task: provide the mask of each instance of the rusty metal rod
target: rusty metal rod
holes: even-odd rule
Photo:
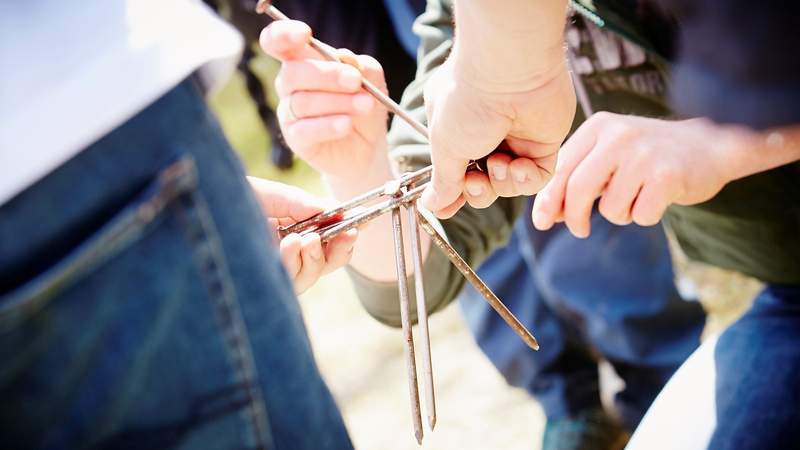
[[[338,222],[319,229],[315,229],[305,230],[302,234],[313,232],[317,232],[320,236],[322,242],[327,242],[342,233],[354,228],[356,228],[396,208],[405,203],[418,199],[421,195],[425,187],[422,186],[415,188],[401,196],[396,198],[392,198],[367,209],[360,213]]]
[[[362,87],[389,110],[404,120],[415,130],[427,139],[429,135],[426,127],[403,109],[387,95],[371,82],[362,76]],[[336,62],[343,62],[335,49],[327,44],[312,37],[310,43],[311,47],[317,51],[324,57],[329,60]],[[275,7],[267,0],[260,0],[256,7],[256,12],[266,14],[275,20],[289,20],[291,19]]]
[[[533,335],[519,321],[461,257],[457,252],[422,215],[418,213],[417,215],[421,226],[424,231],[429,234],[433,243],[443,251],[443,252],[454,265],[487,301],[503,319],[522,339],[528,346],[534,350],[538,350],[539,346],[537,341]]]
[[[434,386],[432,370],[432,361],[427,309],[425,299],[421,242],[417,214],[416,201],[410,201],[406,206],[410,231],[410,243],[411,247],[415,289],[419,335],[421,344],[420,357],[422,361],[422,375],[428,424],[431,431],[435,428],[437,418]]]
[[[430,176],[432,170],[432,166],[427,166],[419,170],[405,174],[397,180],[390,181],[383,186],[374,189],[342,203],[332,208],[315,215],[307,219],[288,226],[279,228],[279,237],[283,238],[287,235],[293,233],[299,233],[308,230],[344,214],[351,209],[363,205],[386,195],[387,185],[395,183],[399,183],[399,187],[406,187],[424,180]]]
[[[410,195],[414,195],[414,199],[418,198],[417,191],[420,195],[426,184],[420,183],[431,176],[432,166],[427,166],[414,172],[406,173],[397,180],[392,180],[381,186],[304,220],[291,225],[278,228],[278,234],[281,239],[292,233],[301,233],[312,230],[320,231],[331,226],[331,225],[320,226],[337,217],[345,215],[349,210],[367,203],[386,195],[387,186],[394,183],[401,188],[410,186],[414,184],[419,185],[407,193],[404,202],[411,200]],[[467,171],[481,170],[485,171],[482,165],[486,158],[476,161],[471,161],[467,167]],[[348,219],[342,219],[333,225],[343,222]]]
[[[413,333],[411,324],[407,276],[401,218],[400,208],[395,206],[392,210],[392,225],[395,248],[395,255],[400,303],[401,322],[404,340],[404,350],[408,375],[408,383],[411,405],[412,421],[416,440],[421,446],[423,435],[420,407],[419,395],[414,348]]]

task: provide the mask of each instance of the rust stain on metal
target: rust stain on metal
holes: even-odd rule
[[[422,374],[425,399],[426,412],[429,428],[434,430],[436,422],[436,411],[435,392],[433,379],[431,350],[427,310],[425,299],[421,242],[417,214],[416,201],[412,201],[407,204],[407,212],[410,231],[410,242],[412,253],[412,259],[414,271],[414,279],[419,333],[421,344],[420,356],[422,360]]]
[[[444,239],[422,215],[418,213],[417,215],[421,226],[424,231],[428,233],[434,243],[450,260],[453,264],[476,289],[505,321],[522,339],[526,344],[534,350],[538,350],[539,346],[537,341],[533,335],[527,330],[494,293],[480,278],[449,243]]]
[[[410,313],[410,306],[407,282],[407,271],[406,267],[400,208],[396,207],[392,211],[392,225],[395,250],[396,271],[397,273],[400,304],[401,322],[404,339],[404,350],[408,375],[408,383],[411,405],[412,420],[416,441],[421,445],[423,434],[420,407],[418,382],[417,378],[413,336]]]

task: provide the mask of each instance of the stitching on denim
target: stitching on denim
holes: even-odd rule
[[[207,286],[209,297],[214,305],[218,321],[224,335],[224,340],[229,356],[239,380],[245,387],[248,399],[248,408],[242,411],[245,420],[251,424],[253,434],[258,450],[272,448],[271,435],[268,429],[268,418],[261,391],[254,359],[245,324],[216,227],[208,209],[206,202],[197,191],[182,196],[177,209],[186,229],[187,236],[197,254],[198,269]]]
[[[9,294],[0,298],[0,334],[12,328],[16,324],[40,310],[48,301],[90,272],[96,267],[113,256],[153,228],[163,217],[162,213],[176,198],[195,187],[196,183],[196,170],[192,158],[185,158],[174,163],[159,173],[155,180],[143,190],[140,195],[99,230],[96,235],[80,245],[63,260],[28,284]]]

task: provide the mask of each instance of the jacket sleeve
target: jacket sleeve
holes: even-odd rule
[[[451,219],[439,221],[431,216],[426,217],[444,233],[450,243],[471,266],[475,267],[484,261],[493,250],[505,244],[510,237],[513,224],[526,202],[523,196],[511,199],[501,198],[488,208],[480,210],[465,206]],[[423,87],[427,79],[447,58],[453,43],[453,25],[452,0],[429,0],[425,12],[415,21],[414,30],[421,38],[416,77],[404,92],[401,105],[420,121],[426,121],[423,99]],[[423,269],[427,310],[432,313],[443,308],[455,299],[465,283],[465,279],[441,252],[432,245]],[[368,279],[353,269],[348,268],[358,296],[368,313],[381,322],[391,326],[400,326],[399,301],[397,283],[378,282]],[[393,121],[389,137],[392,158],[398,165],[401,172],[419,169],[431,163],[430,150],[426,140],[404,122],[396,117]],[[416,310],[413,289],[410,289],[412,311],[412,318],[416,321]],[[380,264],[393,264],[391,260]]]

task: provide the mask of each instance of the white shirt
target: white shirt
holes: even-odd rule
[[[4,203],[156,100],[201,66],[207,79],[218,79],[234,68],[242,47],[242,37],[198,0],[83,0],[76,2],[57,0],[0,1],[0,206]]]

